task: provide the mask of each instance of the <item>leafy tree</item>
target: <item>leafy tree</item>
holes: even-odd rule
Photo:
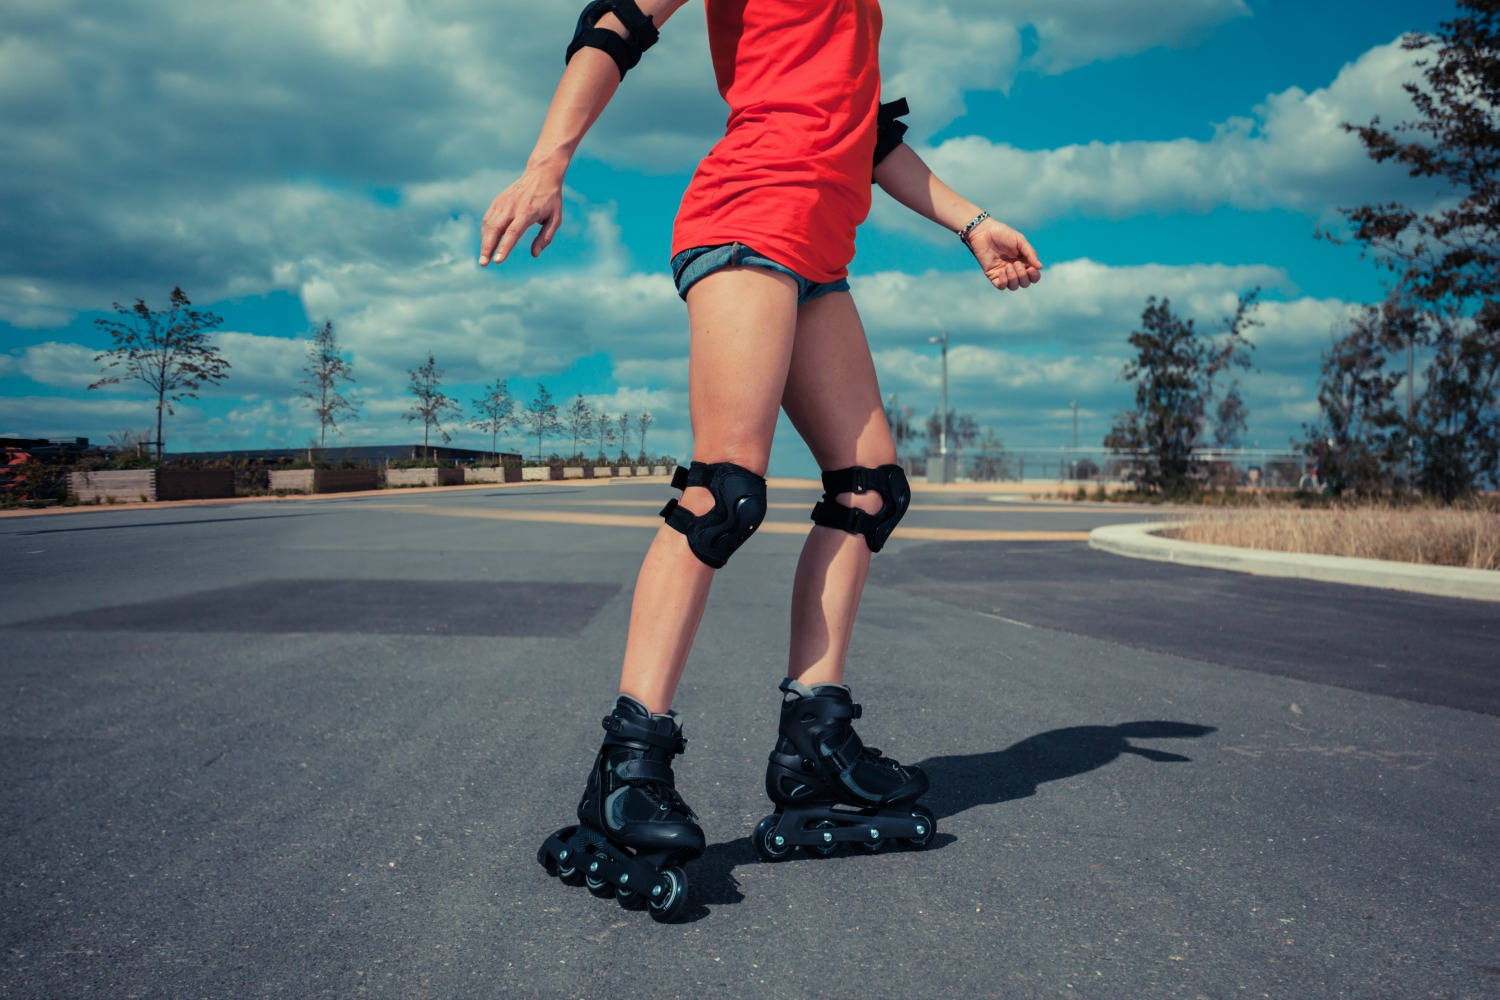
[[[949,448],[958,454],[978,439],[979,427],[971,414],[960,414],[950,410],[947,415],[947,432],[946,437]],[[942,439],[942,422],[936,410],[927,418],[926,431],[929,453],[937,453]]]
[[[441,391],[441,380],[444,373],[436,368],[434,356],[430,354],[427,361],[417,368],[409,371],[409,390],[417,400],[413,408],[404,415],[408,421],[422,420],[424,427],[423,451],[430,457],[429,436],[434,429],[439,433],[444,445],[452,439],[441,424],[444,419],[460,419],[462,411],[458,403]]]
[[[902,405],[897,394],[893,393],[886,398],[884,405],[885,414],[894,445],[899,455],[903,446],[917,438],[917,431],[911,421],[915,410],[909,405]]]
[[[1248,410],[1241,395],[1238,381],[1236,379],[1214,407],[1215,425],[1213,441],[1215,448],[1230,449],[1239,447],[1241,435],[1247,427]]]
[[[473,419],[470,426],[492,434],[492,451],[498,464],[498,435],[516,425],[515,402],[509,388],[507,379],[498,379],[483,389],[484,394],[473,402]]]
[[[616,440],[616,433],[614,427],[614,417],[601,409],[595,416],[595,428],[599,441],[599,449],[598,454],[601,461],[606,461],[607,447]]]
[[[542,443],[543,436],[560,429],[562,425],[558,418],[558,407],[553,403],[551,393],[540,381],[535,396],[526,406],[524,419],[530,433],[537,437],[537,461],[541,461]]]
[[[180,287],[173,287],[168,308],[152,311],[141,298],[128,308],[117,302],[112,307],[124,319],[97,319],[94,324],[112,336],[114,347],[95,356],[95,363],[110,358],[106,370],[124,366],[125,374],[106,376],[88,386],[90,390],[128,380],[141,381],[156,393],[156,460],[161,461],[163,449],[163,409],[167,415],[175,415],[173,404],[187,398],[197,399],[197,392],[204,384],[224,381],[230,366],[209,339],[209,332],[219,327],[223,319],[212,313],[193,310],[189,298]]]
[[[1354,240],[1394,278],[1393,292],[1423,314],[1410,342],[1429,356],[1423,395],[1408,429],[1417,445],[1418,481],[1426,492],[1450,499],[1473,491],[1483,481],[1500,482],[1496,456],[1500,449],[1500,1],[1458,0],[1458,16],[1440,26],[1439,34],[1411,33],[1402,41],[1406,50],[1430,54],[1420,62],[1426,85],[1406,84],[1418,118],[1386,129],[1377,117],[1366,125],[1344,125],[1358,135],[1373,160],[1403,165],[1411,176],[1444,182],[1449,192],[1425,213],[1398,202],[1364,205],[1344,210]]]
[[[310,401],[320,424],[318,445],[321,449],[326,443],[326,432],[330,427],[338,431],[337,421],[341,412],[349,419],[358,419],[357,403],[339,392],[339,383],[354,383],[351,365],[343,359],[337,343],[332,320],[327,320],[316,331],[308,344],[306,364],[304,368],[304,387],[299,394]]]
[[[1416,312],[1393,297],[1381,306],[1364,306],[1324,354],[1318,399],[1322,417],[1317,424],[1305,426],[1304,452],[1317,463],[1319,476],[1335,494],[1350,491],[1363,495],[1375,495],[1392,485],[1395,466],[1405,450],[1405,421],[1396,404],[1396,394],[1406,372],[1386,369],[1391,353],[1415,337]]]
[[[594,422],[594,415],[592,409],[581,394],[578,394],[565,412],[564,417],[564,425],[571,431],[573,438],[573,448],[570,454],[575,457],[581,455],[578,443],[580,438],[589,434],[592,430]]]
[[[1130,334],[1129,342],[1137,351],[1137,358],[1124,366],[1121,377],[1135,383],[1135,410],[1120,414],[1103,444],[1113,452],[1130,454],[1136,458],[1135,477],[1138,486],[1171,494],[1189,491],[1202,468],[1193,453],[1200,445],[1217,375],[1232,367],[1248,367],[1251,344],[1243,335],[1255,322],[1251,315],[1258,290],[1241,295],[1235,314],[1224,321],[1224,332],[1215,339],[1200,337],[1192,319],[1182,319],[1172,312],[1169,300],[1149,297],[1142,315],[1141,329]],[[1243,420],[1243,404],[1238,415]]]
[[[652,414],[644,410],[637,419],[637,426],[639,430],[640,438],[640,449],[639,453],[643,462],[646,454],[645,447],[645,443],[647,431],[654,422],[654,418]]]

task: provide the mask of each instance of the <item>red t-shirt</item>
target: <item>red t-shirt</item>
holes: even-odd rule
[[[719,89],[730,109],[725,135],[699,165],[681,203],[674,228],[672,254],[697,246],[740,242],[817,283],[842,279],[854,254],[854,230],[869,212],[879,93],[878,45],[882,22],[878,0],[705,0],[710,47]]]

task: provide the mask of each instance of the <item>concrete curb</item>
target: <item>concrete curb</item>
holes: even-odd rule
[[[1277,552],[1180,541],[1157,533],[1179,526],[1181,522],[1148,522],[1099,527],[1090,531],[1089,547],[1118,555],[1271,576],[1288,577],[1469,599],[1500,602],[1500,572],[1315,554]]]

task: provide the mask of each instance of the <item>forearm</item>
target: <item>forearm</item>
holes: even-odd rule
[[[909,209],[954,232],[960,231],[981,212],[979,207],[950,188],[938,178],[909,145],[901,144],[881,160],[874,170],[874,181],[894,199]]]

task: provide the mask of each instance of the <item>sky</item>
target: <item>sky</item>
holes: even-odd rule
[[[110,339],[95,324],[117,302],[164,307],[174,285],[224,321],[212,338],[232,367],[228,379],[177,405],[164,430],[167,451],[301,447],[317,437],[318,421],[299,394],[312,327],[330,319],[355,377],[359,411],[329,446],[420,442],[407,377],[431,353],[467,417],[485,384],[504,378],[523,405],[542,383],[562,405],[581,393],[597,411],[653,415],[648,452],[689,456],[686,313],[666,271],[672,217],[696,162],[722,133],[725,112],[709,66],[701,0],[675,14],[584,142],[568,173],[563,230],[538,261],[519,251],[501,267],[477,268],[478,220],[494,195],[518,175],[535,139],[578,14],[570,5],[462,0],[215,1],[7,0],[0,18],[0,436],[91,438],[152,429],[155,398],[138,382],[91,390]],[[1382,297],[1382,274],[1352,246],[1316,238],[1318,228],[1342,228],[1341,207],[1394,199],[1420,206],[1438,196],[1390,165],[1375,165],[1340,124],[1413,117],[1403,83],[1421,78],[1399,38],[1452,17],[1450,2],[1234,0],[886,0],[881,58],[884,99],[909,98],[908,141],[947,183],[1025,233],[1047,265],[1040,285],[1018,292],[993,291],[954,235],[908,212],[877,190],[849,278],[885,392],[922,417],[938,409],[941,361],[929,338],[948,331],[950,405],[1019,450],[1072,445],[1076,402],[1079,445],[1097,447],[1133,394],[1120,375],[1149,295],[1212,331],[1248,289],[1262,288],[1252,370],[1240,379],[1249,416],[1244,445],[1283,449],[1315,417],[1319,358],[1353,306]],[[772,452],[771,474],[812,475],[816,466],[783,418]],[[454,446],[488,449],[490,436],[460,420],[447,425]],[[572,439],[550,438],[544,451],[570,452]],[[501,446],[534,452],[519,431]]]

